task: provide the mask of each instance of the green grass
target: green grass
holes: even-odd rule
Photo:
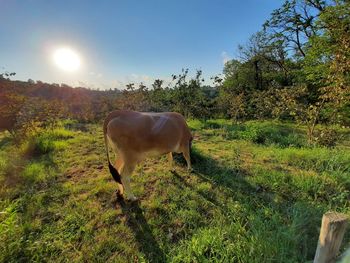
[[[290,124],[284,123],[282,124],[275,121],[267,121],[263,122],[255,121],[251,121],[239,124],[234,124],[227,120],[219,119],[217,120],[209,120],[205,122],[201,122],[198,120],[190,120],[189,125],[195,132],[204,130],[211,134],[220,135],[229,140],[237,140],[239,139],[249,141],[257,144],[268,145],[274,145],[280,147],[288,147],[292,146],[297,147],[302,147],[307,145],[305,136],[301,130]]]
[[[30,139],[20,147],[14,146],[4,134],[0,140],[0,262],[26,262],[30,261],[67,262],[170,262],[303,262],[312,260],[316,249],[322,214],[329,210],[342,212],[350,215],[350,156],[347,138],[338,146],[333,149],[306,146],[304,128],[276,122],[252,122],[236,125],[226,120],[211,120],[204,122],[192,119],[189,123],[195,135],[194,147],[192,155],[194,173],[188,173],[182,159],[177,157],[176,174],[169,171],[165,157],[146,160],[143,165],[138,167],[132,178],[132,186],[140,201],[133,204],[118,201],[115,195],[116,185],[107,171],[101,125],[72,124],[68,126],[71,130],[58,129]],[[350,235],[346,234],[342,250],[350,245]]]

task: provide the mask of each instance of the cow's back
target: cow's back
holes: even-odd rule
[[[111,141],[115,144],[117,148],[123,151],[142,153],[151,152],[155,154],[161,154],[173,151],[174,152],[179,152],[184,145],[183,144],[189,141],[191,137],[191,135],[184,118],[180,114],[171,112],[161,113],[146,113],[130,111],[116,111],[111,113],[110,113],[106,119],[107,125],[107,134]]]

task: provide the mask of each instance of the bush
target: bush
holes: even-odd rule
[[[241,139],[250,141],[258,144],[269,145],[273,144],[282,147],[290,147],[288,146],[301,147],[306,145],[305,138],[296,130],[288,127],[284,125],[283,126],[274,122],[248,122],[244,124],[228,126],[227,129],[229,129],[229,139]]]
[[[315,136],[314,139],[316,144],[320,146],[324,146],[330,148],[334,147],[339,140],[340,138],[340,136],[336,130],[334,129],[325,128],[325,129],[318,130],[315,132]]]
[[[49,138],[42,136],[38,135],[40,136],[34,136],[29,138],[22,146],[22,151],[24,155],[28,157],[32,157],[41,155],[46,154],[54,150],[54,145],[53,141]]]
[[[56,149],[64,148],[66,142],[58,141],[66,139],[72,138],[73,132],[62,129],[56,129],[47,131],[46,130],[27,139],[27,140],[22,146],[22,152],[27,156],[37,156],[49,153]]]
[[[224,119],[219,119],[215,120],[208,120],[203,122],[198,120],[192,120],[188,122],[190,128],[194,131],[200,130],[202,129],[215,130],[214,134],[221,135],[226,139],[237,140],[246,140],[257,144],[270,145],[275,145],[281,147],[303,147],[307,145],[306,139],[302,132],[294,128],[292,128],[286,123],[281,124],[277,122],[269,121],[259,122],[261,121],[249,121],[245,123],[237,124],[232,124],[232,122]]]
[[[59,120],[66,116],[66,109],[62,102],[45,100],[41,98],[33,97],[26,97],[12,93],[2,95],[0,102],[0,131],[7,130],[13,135],[15,142],[19,144],[29,137],[30,137],[44,129],[52,129],[57,126]]]
[[[193,130],[196,131],[196,130],[200,130],[204,128],[204,123],[201,121],[197,119],[194,119],[187,121],[188,125],[192,131]]]

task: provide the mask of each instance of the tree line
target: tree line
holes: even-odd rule
[[[0,74],[0,107],[1,129],[15,130],[26,125],[20,121],[30,119],[33,126],[50,125],[56,121],[45,122],[44,119],[56,120],[63,117],[68,117],[86,122],[101,120],[109,111],[117,109],[126,109],[142,111],[178,111],[188,118],[230,118],[235,122],[253,119],[276,119],[293,121],[306,125],[310,143],[315,137],[317,123],[350,125],[350,3],[345,0],[286,0],[281,7],[273,11],[268,19],[262,26],[260,31],[254,34],[244,44],[238,45],[239,56],[225,63],[222,76],[213,77],[214,85],[206,86],[200,70],[190,77],[188,69],[184,69],[178,74],[172,75],[171,85],[166,85],[163,80],[157,79],[149,88],[142,84],[129,83],[124,90],[92,90],[84,88],[72,88],[66,85],[50,84],[30,80],[26,82],[9,80],[13,73]]]

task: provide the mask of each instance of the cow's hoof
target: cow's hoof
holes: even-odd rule
[[[118,188],[115,192],[117,200],[123,200],[124,199],[123,194]]]
[[[194,169],[192,168],[191,168],[187,170],[189,173],[194,173]]]
[[[134,196],[130,196],[132,197],[128,197],[127,200],[127,201],[131,202],[135,202],[139,199]]]

